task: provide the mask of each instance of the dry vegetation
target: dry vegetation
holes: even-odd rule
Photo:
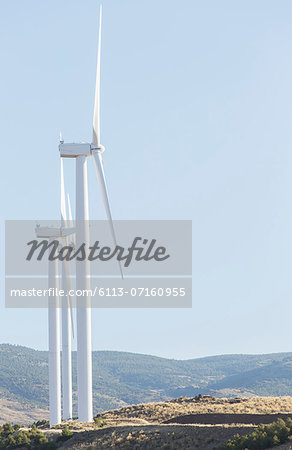
[[[100,449],[125,450],[132,449],[141,450],[145,449],[186,450],[196,449],[201,450],[212,450],[223,441],[227,440],[237,433],[242,434],[246,434],[254,430],[251,426],[243,428],[237,427],[201,427],[177,425],[149,425],[147,426],[121,426],[102,429],[96,432],[81,433],[70,440],[63,444],[61,448],[76,449]]]
[[[196,398],[182,398],[165,402],[135,405],[117,410],[111,411],[98,415],[98,420],[104,423],[103,427],[93,430],[92,425],[84,423],[86,431],[81,433],[80,424],[73,422],[70,427],[75,433],[73,438],[63,444],[60,448],[81,449],[125,449],[158,449],[185,449],[213,450],[217,448],[223,443],[232,438],[235,434],[244,435],[251,433],[256,427],[248,425],[208,425],[200,426],[196,425],[162,424],[169,419],[181,415],[207,413],[212,414],[216,413],[233,414],[265,414],[292,413],[292,397],[258,397],[246,399],[219,399],[212,397],[197,396]],[[291,444],[285,444],[281,449],[289,449]]]
[[[194,398],[181,398],[165,402],[140,404],[131,406],[117,410],[108,411],[97,416],[94,423],[80,424],[76,420],[64,423],[53,429],[48,429],[47,423],[39,424],[39,428],[49,440],[58,438],[65,427],[73,431],[73,437],[69,437],[67,441],[56,441],[56,448],[79,449],[104,449],[121,450],[134,449],[138,450],[149,449],[188,450],[192,449],[207,450],[217,449],[236,434],[242,436],[251,433],[256,427],[250,423],[244,425],[242,422],[223,425],[215,421],[214,425],[182,424],[165,424],[164,422],[174,417],[192,414],[235,414],[267,415],[281,413],[292,413],[292,397],[258,397],[243,399],[225,399],[206,396],[198,396]],[[283,446],[277,447],[282,450],[291,448],[291,444],[287,443]]]
[[[105,412],[99,416],[111,424],[117,424],[127,422],[131,419],[146,421],[149,423],[161,423],[172,418],[180,415],[206,413],[221,413],[230,414],[234,413],[249,414],[262,414],[285,413],[292,413],[292,397],[256,397],[245,399],[233,399],[217,398],[205,396],[202,397],[198,396],[194,398],[181,398],[165,402],[151,403],[130,406],[122,409]]]
[[[19,423],[27,424],[42,419],[49,417],[48,410],[40,408],[35,406],[31,406],[27,401],[26,403],[13,400],[9,400],[0,396],[0,425],[6,422]]]

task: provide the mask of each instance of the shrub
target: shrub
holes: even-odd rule
[[[67,425],[63,428],[62,433],[58,438],[57,440],[60,441],[65,441],[69,439],[73,436],[73,432],[69,430],[68,426]]]
[[[267,425],[262,424],[257,427],[253,433],[244,436],[236,435],[230,440],[226,443],[219,447],[219,450],[226,450],[230,449],[237,450],[260,450],[265,449],[279,445],[284,443],[288,441],[289,436],[292,432],[292,420],[288,419],[286,422],[282,419],[278,419],[277,421]]]
[[[49,426],[49,421],[45,419],[41,419],[43,420],[39,420],[35,422],[34,421],[34,425],[37,427],[45,426]]]
[[[17,433],[14,438],[17,446],[22,447],[20,446],[24,446],[26,447],[31,445],[31,441],[29,437],[27,432],[23,431],[22,431],[18,433]]]
[[[106,421],[97,416],[95,417],[94,418],[94,422],[98,427],[102,427],[106,425],[107,423]]]
[[[14,433],[15,430],[14,429],[11,423],[9,422],[5,423],[2,427],[1,434],[5,436],[9,436],[10,434]]]
[[[0,449],[32,448],[36,450],[52,450],[56,448],[55,443],[51,440],[49,441],[45,435],[45,434],[38,430],[35,424],[32,426],[30,430],[22,430],[17,432],[20,426],[12,426],[11,423],[5,423],[0,429]]]

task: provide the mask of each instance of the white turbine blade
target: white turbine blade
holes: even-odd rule
[[[99,152],[95,151],[93,154],[99,185],[102,193],[103,202],[105,207],[106,213],[109,223],[113,241],[115,246],[117,246],[117,243],[113,224],[110,207],[108,195],[106,182],[104,172],[102,158],[101,154]],[[120,272],[123,279],[123,274],[120,261],[119,260],[119,264]]]
[[[72,211],[71,206],[70,196],[68,192],[67,195],[67,199],[68,207],[68,211],[69,223],[70,227],[74,227],[73,226]]]
[[[61,173],[61,225],[62,227],[66,227],[67,225],[67,221],[66,206],[65,197],[64,178],[63,166],[63,162],[62,158],[60,159],[61,163],[61,169],[60,167]]]
[[[72,229],[74,225],[72,216],[72,212],[70,198],[69,193],[67,193],[68,212],[69,225]],[[72,234],[71,235],[71,241],[75,247],[75,233],[74,233]]]
[[[64,259],[63,263],[64,265],[66,276],[67,293],[69,294],[67,296],[68,300],[68,305],[70,312],[71,321],[72,333],[74,339],[74,328],[73,311],[72,307],[71,296],[70,297],[69,293],[71,289],[70,267],[70,262],[65,259]],[[63,238],[63,245],[66,246],[68,245],[68,240],[67,238]]]
[[[97,65],[96,76],[95,99],[94,108],[93,125],[93,129],[92,144],[97,147],[100,145],[100,68],[101,46],[101,34],[102,12],[102,5],[100,5],[99,24],[99,37],[98,42]]]

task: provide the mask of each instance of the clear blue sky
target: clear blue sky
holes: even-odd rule
[[[292,310],[292,210],[291,206],[292,180],[292,1],[239,1],[105,0],[103,6],[102,75],[102,141],[106,148],[104,159],[114,218],[122,219],[193,219],[193,310],[94,310],[93,315],[93,349],[122,350],[176,358],[184,358],[227,353],[260,353],[292,350],[291,314]],[[65,140],[90,140],[93,106],[97,42],[97,1],[53,0],[49,2],[13,0],[2,2],[0,15],[1,89],[0,117],[1,145],[1,227],[2,231],[0,341],[21,344],[40,349],[47,348],[47,311],[29,310],[8,310],[4,308],[4,219],[50,219],[59,217],[59,173],[58,134],[61,129]],[[90,169],[90,213],[92,218],[105,218],[92,163]],[[73,162],[66,162],[66,185],[74,196]]]

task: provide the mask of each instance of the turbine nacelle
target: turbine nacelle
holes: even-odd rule
[[[61,227],[42,227],[38,225],[37,225],[35,230],[37,238],[63,238],[75,233],[75,228],[67,228],[65,229]]]
[[[88,143],[60,143],[59,146],[60,156],[62,157],[75,158],[79,156],[90,156],[91,154],[91,145]]]
[[[96,152],[102,153],[104,152],[104,148],[102,145],[98,146],[98,147],[92,144],[86,143],[67,143],[61,142],[59,145],[60,156],[62,157],[69,158],[75,158],[79,156],[91,156],[93,152],[98,151]]]

